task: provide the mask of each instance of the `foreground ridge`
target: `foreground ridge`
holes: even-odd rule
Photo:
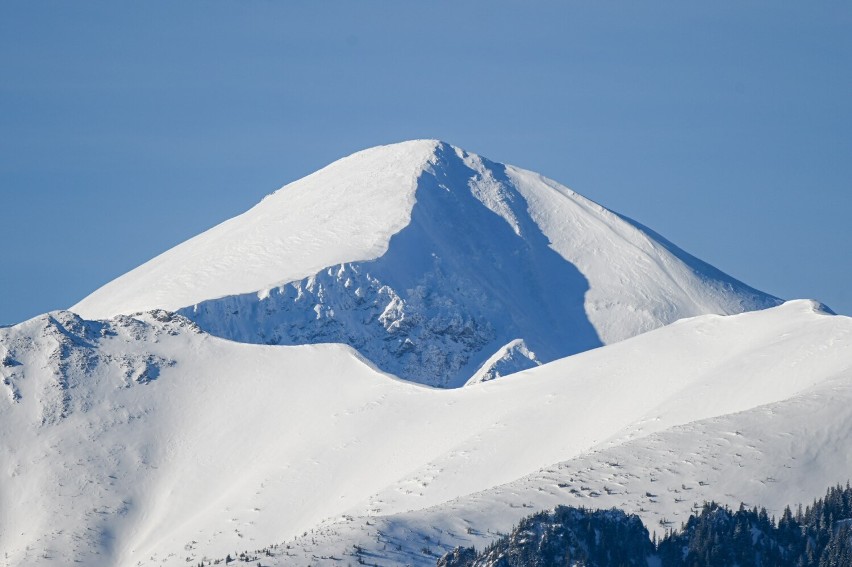
[[[481,546],[531,511],[559,503],[611,503],[652,522],[682,519],[694,500],[719,500],[728,494],[768,505],[808,496],[815,483],[836,482],[850,464],[848,450],[852,419],[852,319],[825,314],[814,302],[798,301],[763,311],[688,319],[626,340],[512,375],[454,390],[428,389],[382,373],[346,345],[265,346],[227,341],[208,335],[186,317],[163,311],[91,322],[69,312],[54,312],[0,331],[0,429],[4,446],[0,466],[11,473],[0,486],[0,537],[10,565],[40,565],[44,555],[94,566],[187,564],[276,543],[287,551],[285,565],[315,565],[318,557],[339,557],[358,544],[376,565],[433,564],[436,558],[419,552],[424,547],[443,552],[449,543]],[[466,526],[482,526],[481,532],[467,533]],[[812,416],[825,414],[816,427]]]

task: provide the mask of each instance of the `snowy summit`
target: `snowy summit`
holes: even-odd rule
[[[706,314],[733,314],[778,305],[778,299],[753,289],[693,257],[650,230],[579,195],[560,184],[529,171],[492,161],[437,140],[417,140],[368,149],[340,160],[267,196],[258,205],[166,252],[108,284],[70,308],[89,320],[160,309],[181,313],[211,334],[242,342],[285,345],[336,342],[350,345],[381,369],[406,379],[435,386],[453,387],[514,372],[646,332],[682,318]]]

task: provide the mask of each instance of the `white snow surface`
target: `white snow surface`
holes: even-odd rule
[[[705,314],[733,314],[777,305],[780,300],[755,290],[683,252],[656,233],[597,204],[538,174],[493,162],[443,142],[420,140],[369,149],[338,161],[273,193],[252,209],[168,251],[94,292],[71,309],[89,320],[162,308],[181,313],[210,333],[236,341],[264,344],[344,343],[350,345],[384,371],[415,382],[444,387],[460,386],[490,371],[484,365],[511,341],[522,340],[542,363],[616,342],[684,318]]]
[[[251,292],[263,292],[279,284],[305,278],[331,265],[373,259],[383,254],[387,248],[390,237],[409,223],[418,176],[433,154],[435,141],[422,140],[365,150],[340,160],[267,196],[255,207],[173,248],[102,287],[70,309],[91,320],[157,309],[175,310],[210,299]]]
[[[55,312],[0,331],[0,441],[0,472],[0,543],[7,565],[67,564],[75,560],[87,565],[183,565],[280,543],[264,564],[317,564],[352,553],[352,542],[368,545],[374,563],[434,563],[419,549],[488,539],[480,529],[503,529],[541,505],[582,500],[583,504],[614,503],[643,508],[648,498],[666,505],[646,508],[671,519],[683,517],[695,494],[769,499],[753,503],[775,506],[820,495],[803,492],[847,480],[852,412],[852,319],[825,313],[814,301],[794,301],[775,308],[733,316],[699,316],[620,342],[495,380],[455,389],[436,389],[413,384],[380,372],[344,345],[268,346],[236,343],[212,337],[184,317],[161,311],[106,321],[86,321],[69,312]],[[788,484],[762,491],[772,470]],[[682,484],[695,491],[675,502]],[[814,417],[824,402],[831,410]]]
[[[670,529],[678,529],[690,514],[698,514],[704,502],[714,501],[735,508],[739,505],[766,507],[770,516],[781,517],[785,506],[806,505],[824,494],[827,486],[846,483],[852,464],[852,380],[847,376],[828,381],[790,399],[737,413],[695,422],[621,443],[598,448],[508,483],[422,509],[384,514],[379,499],[369,515],[349,516],[327,521],[306,535],[283,543],[277,556],[263,565],[312,565],[333,557],[356,563],[359,557],[381,566],[407,565],[434,566],[436,557],[458,546],[483,548],[518,524],[521,517],[562,504],[601,510],[614,507],[640,516],[648,529],[659,536]],[[813,416],[832,416],[824,421]]]

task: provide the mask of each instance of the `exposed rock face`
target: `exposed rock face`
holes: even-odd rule
[[[273,289],[262,299],[252,296],[239,296],[209,302],[181,311],[210,333],[244,342],[286,345],[326,343],[344,343],[353,347],[383,370],[416,382],[433,385],[446,385],[448,379],[467,367],[483,348],[494,340],[497,331],[482,311],[484,302],[463,303],[444,290],[455,285],[450,281],[437,285],[424,280],[446,278],[442,273],[425,274],[423,283],[412,289],[398,290],[365,272],[368,266],[344,264],[324,271],[314,276]]]
[[[97,401],[70,394],[85,376],[115,374],[123,377],[123,383],[115,386],[123,387],[150,382],[158,377],[162,368],[175,365],[174,361],[149,352],[139,351],[124,352],[101,348],[104,338],[116,338],[129,344],[143,344],[156,341],[163,334],[175,335],[184,330],[196,333],[201,332],[196,325],[184,317],[163,311],[156,311],[145,315],[150,323],[128,316],[119,316],[109,321],[88,321],[69,311],[55,311],[31,320],[24,325],[37,327],[27,334],[16,334],[16,328],[0,329],[0,347],[5,351],[0,358],[0,381],[12,402],[17,403],[22,399],[23,381],[30,380],[28,390],[35,396],[40,425],[45,426],[55,424],[77,411],[86,411]],[[34,355],[40,362],[39,367],[18,362],[18,358],[33,360]]]

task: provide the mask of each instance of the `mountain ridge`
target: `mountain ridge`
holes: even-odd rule
[[[69,312],[55,312],[0,331],[0,429],[4,446],[0,463],[11,475],[0,486],[0,538],[13,564],[39,564],[42,552],[77,558],[89,565],[157,564],[170,557],[224,556],[225,552],[287,540],[348,515],[364,517],[416,511],[497,487],[553,464],[611,447],[617,449],[692,422],[747,410],[751,420],[762,419],[760,406],[848,384],[852,363],[852,319],[819,313],[812,302],[802,301],[736,316],[702,316],[510,376],[453,390],[430,389],[377,372],[346,345],[264,346],[232,342],[207,335],[186,318],[163,311],[93,323]],[[718,473],[695,471],[671,457],[693,484]],[[646,490],[642,461],[625,473]],[[842,481],[814,468],[821,484]],[[287,557],[283,564],[312,563],[310,552],[297,562]],[[836,454],[819,446],[821,437],[813,437],[813,451]],[[737,444],[745,456],[749,438]],[[598,483],[625,482],[605,476]]]

